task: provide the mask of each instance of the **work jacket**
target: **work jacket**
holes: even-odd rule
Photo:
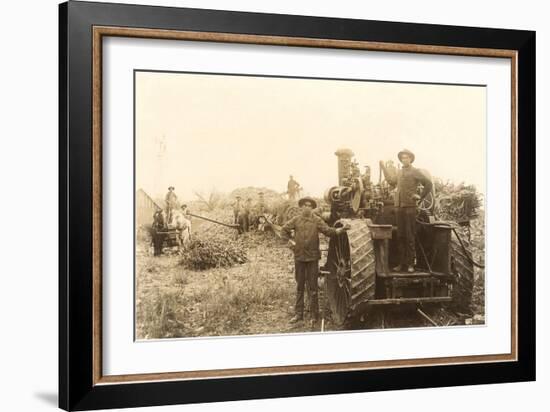
[[[173,192],[168,192],[166,195],[165,199],[167,207],[169,208],[173,208],[177,207],[177,195]]]
[[[294,180],[289,180],[287,187],[288,192],[291,193],[297,192],[298,189],[300,185]]]
[[[289,221],[283,226],[282,231],[285,237],[290,238],[292,229],[295,231],[294,241],[296,242],[294,249],[295,260],[305,262],[319,260],[321,256],[319,246],[319,231],[327,236],[335,236],[337,232],[335,228],[330,227],[318,216],[313,214],[309,217],[305,217],[301,215],[296,216]]]
[[[419,198],[423,199],[432,189],[432,181],[418,169],[412,166],[407,167],[402,167],[397,174],[397,190],[395,194],[395,207],[412,207],[416,206],[416,201],[413,197],[416,193],[417,187],[419,183],[423,185],[423,191]]]

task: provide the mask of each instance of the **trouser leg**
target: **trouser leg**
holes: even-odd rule
[[[412,208],[408,208],[407,215],[407,251],[408,251],[407,255],[408,265],[414,265],[415,261],[416,251],[415,247],[416,231],[416,208],[410,207]]]
[[[250,231],[250,216],[248,213],[246,216],[245,223],[246,227],[246,231]]]
[[[397,218],[399,263],[406,266],[410,266],[414,265],[415,257],[415,252],[416,208],[414,207],[401,207],[397,209]]]
[[[416,252],[415,254],[416,217],[416,208],[413,207],[401,208],[404,209],[403,214],[403,229],[404,234],[403,243],[404,255],[404,259],[403,263],[409,266],[414,265]]]
[[[158,256],[162,254],[162,245],[163,241],[160,235],[156,234],[153,234],[153,240],[154,252],[154,256]]]
[[[172,223],[172,209],[173,208],[169,207],[167,209],[167,225]]]
[[[319,316],[318,303],[318,261],[316,260],[311,262],[307,262],[306,269],[306,275],[308,288],[310,313],[311,318],[317,320]]]
[[[397,218],[397,232],[398,254],[398,261],[400,265],[406,265],[406,248],[405,244],[406,239],[405,228],[405,208],[398,207],[396,210]]]
[[[295,278],[297,285],[296,293],[295,310],[295,315],[299,317],[303,317],[304,307],[304,294],[306,278],[306,262],[295,261]]]

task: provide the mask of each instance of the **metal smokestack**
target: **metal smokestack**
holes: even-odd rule
[[[351,173],[351,160],[354,155],[353,151],[347,148],[340,148],[334,153],[338,158],[338,185],[343,186],[345,180],[349,178]]]

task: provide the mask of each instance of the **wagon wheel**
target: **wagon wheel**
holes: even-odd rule
[[[423,211],[431,211],[434,207],[434,196],[433,192],[429,192],[424,199],[421,200],[418,205],[418,209],[419,209]]]
[[[360,303],[373,298],[375,291],[375,254],[371,234],[365,221],[359,219],[353,220],[343,219],[335,222],[335,227],[340,227],[346,223],[350,225],[350,230],[340,235],[330,239],[326,268],[329,272],[326,281],[326,291],[333,321],[338,325],[343,325]]]

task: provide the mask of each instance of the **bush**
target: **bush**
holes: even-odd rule
[[[468,186],[464,186],[463,184],[455,185],[448,182],[444,184],[440,181],[436,179],[435,183],[436,201],[436,208],[435,213],[441,220],[449,220],[459,222],[469,220],[478,216],[478,211],[482,206],[483,195],[472,185]]]
[[[228,267],[247,262],[246,250],[240,242],[229,242],[212,238],[207,240],[194,237],[183,252],[183,257],[181,264],[190,269],[199,270],[203,270],[211,268]]]

